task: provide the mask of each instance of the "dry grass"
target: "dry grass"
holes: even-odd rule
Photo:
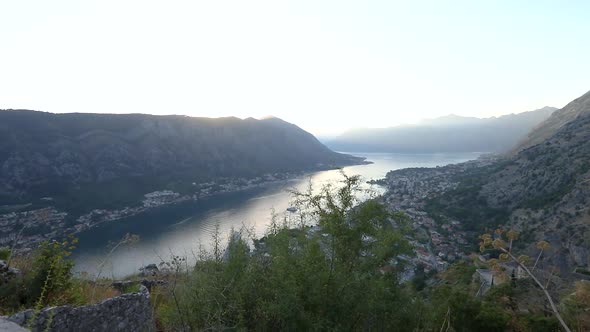
[[[29,273],[32,269],[34,260],[33,255],[32,253],[26,253],[28,254],[17,255],[13,255],[10,259],[10,267],[16,268],[18,269],[25,274]]]
[[[120,295],[117,290],[111,287],[110,284],[98,283],[96,285],[96,290],[94,290],[95,287],[93,283],[88,281],[85,281],[81,283],[79,290],[82,296],[86,300],[84,304],[89,304],[98,303],[104,300]],[[94,293],[94,299],[92,299]]]

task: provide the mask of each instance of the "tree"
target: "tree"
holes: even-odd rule
[[[202,255],[192,271],[181,277],[176,294],[164,309],[159,310],[160,319],[172,330],[236,329],[240,330],[412,330],[417,324],[416,303],[410,300],[408,290],[400,285],[398,276],[403,264],[395,259],[399,254],[410,253],[410,246],[403,233],[407,220],[404,214],[390,212],[376,200],[360,202],[358,198],[360,177],[345,177],[341,183],[325,186],[319,189],[293,193],[300,216],[296,225],[290,225],[287,220],[281,224],[274,220],[263,239],[254,239],[256,249],[252,251],[244,238],[233,236],[223,255]]]

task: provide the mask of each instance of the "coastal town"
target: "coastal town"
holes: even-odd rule
[[[467,240],[470,234],[462,229],[462,221],[453,219],[437,220],[426,211],[426,204],[428,199],[457,188],[458,184],[454,179],[456,175],[476,167],[481,167],[491,164],[493,160],[491,157],[484,157],[476,160],[434,168],[411,168],[389,171],[384,179],[368,182],[383,186],[387,189],[380,199],[391,212],[404,212],[411,221],[412,233],[405,236],[413,246],[414,257],[403,257],[407,264],[402,275],[404,280],[411,280],[417,267],[423,268],[425,273],[444,270],[454,262],[460,259],[465,259],[473,250],[472,244]]]
[[[453,180],[454,176],[470,168],[483,166],[490,163],[491,159],[481,158],[474,161],[434,168],[413,168],[390,171],[384,179],[368,182],[384,187],[385,191],[379,198],[391,212],[403,212],[409,218],[412,231],[406,237],[414,249],[414,255],[400,257],[406,266],[402,275],[403,279],[411,280],[417,267],[423,268],[425,272],[445,270],[452,262],[467,257],[471,247],[467,240],[468,234],[462,229],[460,220],[437,221],[425,211],[425,203],[429,198],[455,188],[459,184]],[[155,208],[186,202],[194,202],[216,195],[258,188],[275,182],[288,180],[302,174],[279,173],[250,178],[227,178],[201,183],[190,183],[193,189],[190,194],[183,194],[170,190],[160,190],[144,194],[142,200],[136,205],[111,210],[103,209],[94,209],[82,215],[73,216],[52,206],[21,212],[13,212],[0,215],[0,246],[7,246],[15,248],[28,248],[41,241],[82,232],[104,223],[117,221],[140,214]],[[46,198],[47,203],[51,203],[51,198]]]
[[[61,212],[52,207],[47,207],[35,210],[20,212],[13,212],[0,215],[0,247],[18,247],[35,243],[60,236],[63,230],[67,228],[65,221],[68,214],[65,212]]]
[[[242,191],[263,187],[273,183],[285,181],[304,174],[299,172],[297,173],[273,173],[251,178],[222,178],[212,181],[201,183],[191,182],[192,191],[188,194],[183,194],[169,190],[160,190],[144,194],[142,199],[136,206],[129,206],[118,209],[94,209],[82,215],[74,216],[58,209],[51,205],[53,200],[50,196],[43,199],[49,206],[33,209],[29,209],[25,206],[26,211],[15,211],[8,213],[0,214],[0,247],[10,247],[25,250],[42,241],[58,238],[70,234],[80,233],[103,223],[117,221],[143,213],[156,208],[186,202],[194,202],[217,195]]]

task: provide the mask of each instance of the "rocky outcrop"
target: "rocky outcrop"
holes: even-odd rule
[[[158,274],[159,270],[157,266],[158,265],[151,263],[153,264],[149,264],[139,269],[142,276],[154,276]]]
[[[154,331],[153,313],[148,290],[142,286],[139,293],[126,294],[121,296],[108,299],[96,304],[77,307],[69,306],[50,307],[37,312],[31,309],[19,313],[8,318],[11,321],[25,327],[30,328],[33,332],[40,331],[72,332],[81,331],[89,332],[96,331],[122,332],[127,331]]]
[[[539,252],[534,243],[541,240],[549,242],[552,248],[551,255],[547,255],[547,264],[558,267],[561,276],[566,276],[579,267],[586,269],[590,266],[590,91],[556,112],[534,132],[529,135],[528,141],[522,144],[517,153],[505,156],[491,167],[475,169],[455,176],[458,187],[438,197],[430,205],[435,210],[472,226],[472,230],[481,233],[486,231],[485,227],[492,228],[503,225],[521,232],[521,240],[530,245],[525,252],[536,256]]]

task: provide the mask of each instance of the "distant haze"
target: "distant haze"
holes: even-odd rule
[[[274,115],[318,135],[333,135],[353,127],[380,127],[411,123],[452,113],[463,116],[488,117],[535,109],[548,105],[560,107],[587,90],[587,75],[590,71],[590,43],[585,42],[590,34],[590,1],[434,1],[309,1],[256,0],[248,1],[57,0],[53,1],[20,0],[3,2],[0,6],[0,108],[29,109],[58,113],[72,112],[174,114],[211,117],[234,116],[242,118]]]
[[[557,109],[550,106],[534,111],[483,119],[471,117],[463,117],[455,115],[450,115],[423,121],[420,124],[376,129],[360,129],[348,131],[338,137],[324,140],[330,148],[339,151],[401,152],[406,153],[461,152],[505,152],[513,148],[524,139],[529,132],[551,116],[550,115]]]

